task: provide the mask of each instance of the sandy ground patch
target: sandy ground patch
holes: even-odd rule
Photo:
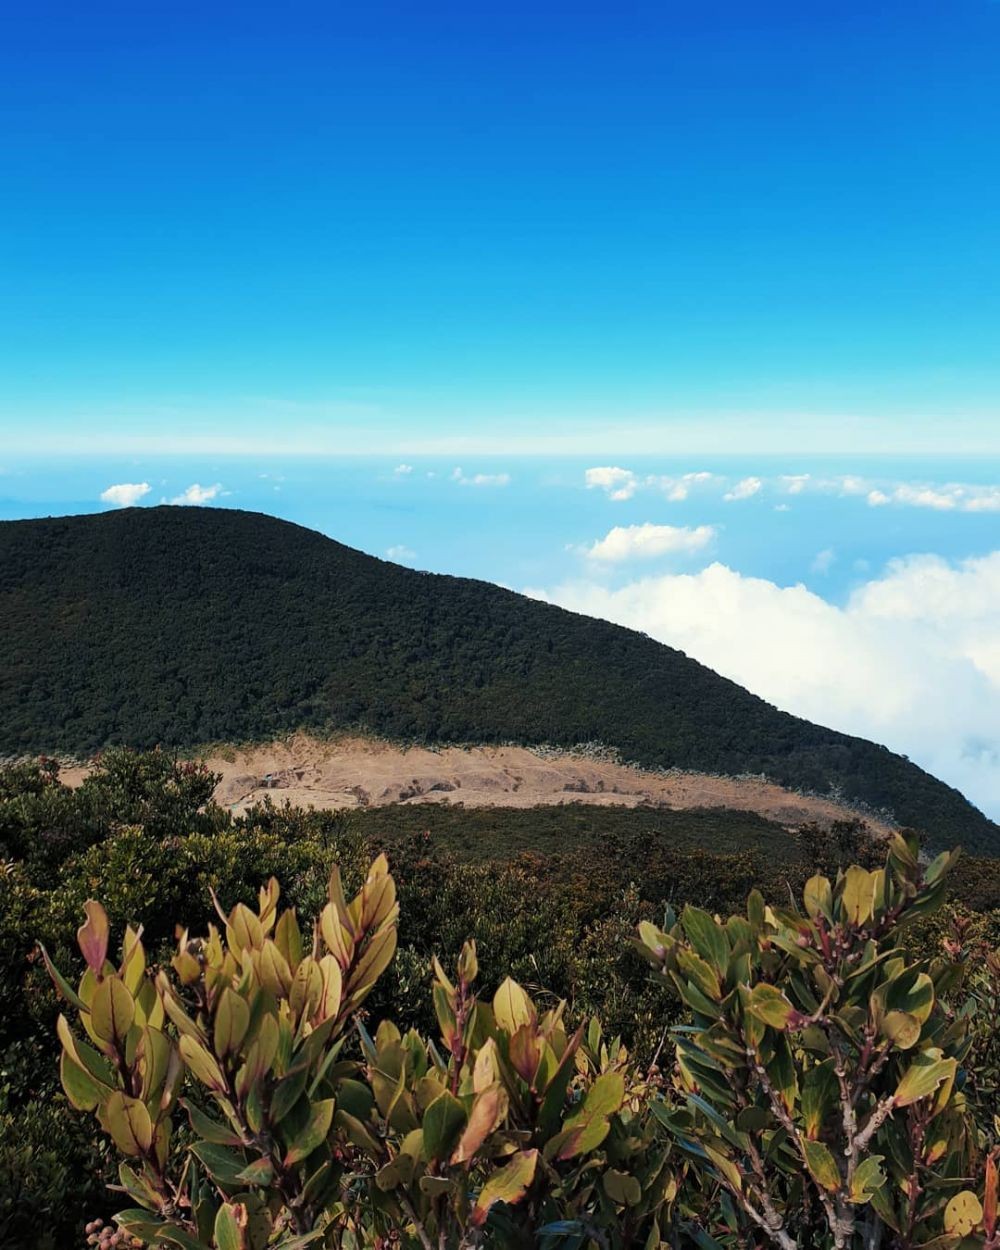
[[[581,753],[540,750],[525,747],[405,748],[362,737],[343,737],[328,741],[298,734],[286,740],[239,749],[221,749],[206,756],[206,764],[222,778],[215,792],[216,801],[238,814],[267,796],[275,802],[324,809],[347,809],[386,804],[462,804],[469,807],[521,807],[573,803],[627,806],[651,805],[674,809],[723,808],[751,811],[790,827],[812,820],[824,826],[857,813],[832,801],[806,797],[764,781],[693,774],[643,771]],[[89,770],[76,766],[63,769],[62,779],[76,785]],[[866,817],[877,830],[885,829]]]

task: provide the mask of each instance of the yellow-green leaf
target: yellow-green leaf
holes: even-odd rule
[[[841,1177],[835,1161],[828,1147],[820,1141],[804,1140],[803,1145],[807,1167],[814,1180],[825,1191],[832,1193],[837,1191],[841,1184]]]
[[[758,983],[752,990],[749,1002],[749,1010],[761,1021],[773,1028],[781,1030],[785,1029],[793,1009],[792,1005],[781,991],[768,983]]]
[[[511,1035],[524,1025],[534,1025],[537,1020],[537,1014],[531,1001],[520,985],[508,977],[500,986],[493,999],[493,1010],[496,1021],[500,1028]]]
[[[228,986],[222,992],[217,1006],[214,1029],[214,1045],[216,1054],[223,1057],[238,1050],[247,1032],[250,1019],[249,1003]]]
[[[954,1077],[957,1065],[954,1059],[931,1059],[921,1054],[907,1070],[902,1078],[894,1096],[896,1106],[906,1106],[933,1094],[942,1083]]]
[[[639,1181],[630,1174],[612,1169],[610,1169],[604,1174],[603,1185],[605,1192],[612,1201],[622,1206],[635,1206],[641,1201],[642,1189]]]
[[[517,1152],[505,1166],[494,1173],[481,1190],[470,1220],[475,1227],[483,1227],[492,1206],[499,1202],[514,1205],[522,1199],[533,1181],[538,1157],[537,1150]]]
[[[153,1139],[153,1125],[148,1111],[143,1102],[115,1090],[100,1108],[99,1117],[102,1125],[122,1152],[131,1157],[139,1156],[150,1149]]]
[[[849,1197],[851,1202],[860,1204],[868,1201],[875,1192],[882,1187],[886,1179],[881,1167],[883,1156],[879,1155],[870,1155],[864,1159],[855,1172],[851,1182]]]
[[[96,1108],[101,1098],[102,1090],[98,1083],[63,1050],[60,1062],[61,1083],[71,1105],[76,1109],[82,1111],[91,1111]]]
[[[124,1040],[134,1019],[135,1005],[132,996],[121,981],[115,975],[104,979],[96,988],[91,1006],[91,1024],[98,1038],[105,1042],[119,1044]]]
[[[919,1040],[921,1032],[921,1023],[914,1015],[903,1011],[891,1011],[885,1016],[881,1026],[883,1034],[893,1042],[898,1049],[903,1050],[911,1049]]]
[[[218,1062],[212,1054],[193,1036],[185,1034],[180,1037],[178,1045],[181,1056],[186,1066],[198,1080],[210,1088],[220,1092],[226,1089],[226,1081]]]
[[[247,1244],[245,1234],[248,1220],[246,1207],[241,1203],[225,1203],[220,1208],[217,1214],[214,1227],[214,1240],[217,1250],[246,1250]]]
[[[855,925],[862,925],[873,916],[875,893],[878,882],[877,873],[867,871],[859,866],[853,865],[846,870],[841,900],[849,922]]]
[[[814,919],[820,915],[832,918],[832,890],[829,880],[824,876],[817,874],[810,878],[804,887],[803,900],[807,914]]]
[[[983,1218],[984,1212],[978,1197],[973,1191],[963,1190],[952,1197],[945,1209],[944,1218],[944,1226],[947,1233],[964,1237],[968,1235],[976,1229]]]

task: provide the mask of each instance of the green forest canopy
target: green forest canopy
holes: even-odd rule
[[[883,747],[789,716],[675,650],[638,633],[535,601],[487,583],[412,571],[348,548],[317,533],[264,515],[233,510],[160,507],[84,516],[0,523],[0,754],[62,752],[84,754],[114,743],[189,747],[213,741],[262,740],[291,730],[357,728],[404,739],[434,742],[604,743],[635,764],[729,774],[763,774],[780,783],[885,810],[940,842],[960,841],[971,850],[1000,851],[999,829],[955,790]]]

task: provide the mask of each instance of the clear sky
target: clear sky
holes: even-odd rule
[[[34,2],[7,6],[0,43],[0,519],[164,502],[257,508],[313,527],[385,558],[502,583],[645,631],[684,650],[786,709],[905,751],[1000,818],[1000,0],[758,0],[580,4],[176,3]]]
[[[1000,92],[1000,2],[979,0],[814,4],[793,0],[572,4],[115,3],[9,5],[0,46],[0,421],[8,455],[58,446],[65,450],[507,451],[900,450],[1000,451]]]

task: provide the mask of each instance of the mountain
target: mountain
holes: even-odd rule
[[[885,809],[934,838],[1000,854],[1000,830],[959,793],[886,748],[787,715],[679,652],[632,631],[531,600],[487,583],[413,571],[353,550],[310,530],[260,514],[224,509],[157,507],[73,517],[0,523],[0,753],[63,752],[84,754],[111,743],[176,746],[263,739],[297,728],[357,728],[420,741],[607,744],[635,764],[729,774],[762,773],[783,784]]]

